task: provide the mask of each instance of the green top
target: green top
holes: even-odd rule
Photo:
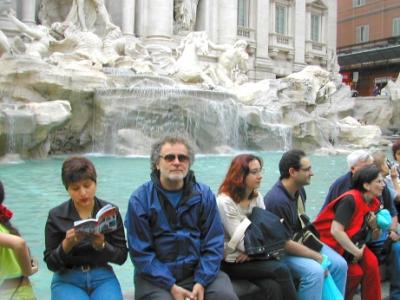
[[[22,271],[18,263],[16,256],[14,252],[11,248],[7,248],[0,245],[0,284],[6,279],[13,278],[17,278],[22,276]],[[9,234],[9,230],[2,224],[0,224],[0,233],[4,233]]]

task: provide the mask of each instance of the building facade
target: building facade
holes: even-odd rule
[[[132,34],[140,38],[147,43],[164,43],[168,45],[176,45],[181,37],[185,32],[176,32],[174,19],[176,15],[174,8],[178,2],[189,1],[196,7],[196,17],[194,26],[191,30],[206,31],[209,38],[215,43],[228,43],[232,44],[239,39],[244,39],[249,43],[251,56],[249,78],[254,80],[281,77],[300,70],[307,65],[319,65],[329,69],[330,62],[334,57],[336,49],[336,15],[337,11],[336,0],[104,0],[105,4],[114,23],[119,26],[125,34]],[[5,0],[17,13],[19,19],[27,23],[38,23],[41,6],[50,1],[56,1],[70,7],[72,0]],[[11,30],[4,16],[0,16],[0,29]]]
[[[338,61],[340,66],[344,81],[348,84],[362,96],[368,96],[379,93],[379,90],[383,88],[389,80],[396,79],[400,70],[400,0],[338,0],[338,10],[337,49]]]

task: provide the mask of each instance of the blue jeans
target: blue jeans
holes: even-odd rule
[[[112,300],[121,300],[123,299],[120,285],[111,267],[101,267],[92,269],[90,271],[84,272],[78,268],[69,270],[65,272],[54,273],[51,285],[51,299],[54,300],[99,300],[103,299]]]
[[[310,258],[288,255],[281,260],[286,263],[293,273],[294,277],[299,277],[300,281],[298,292],[298,300],[318,300],[322,299],[322,292],[324,277],[324,271],[321,265],[316,261]],[[342,295],[345,295],[345,290],[348,266],[346,261],[337,252],[326,245],[324,245],[320,252],[328,257],[332,264],[328,268],[331,275]]]
[[[400,271],[400,242],[396,242],[392,244],[392,246],[390,256],[390,266],[389,264],[390,272],[390,299],[395,300],[400,300],[400,275],[399,277]]]

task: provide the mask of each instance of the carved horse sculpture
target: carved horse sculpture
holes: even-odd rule
[[[179,56],[175,64],[176,70],[175,76],[179,79],[185,82],[190,83],[202,83],[208,87],[212,89],[215,85],[213,80],[208,74],[209,70],[209,66],[201,64],[199,60],[199,55],[206,55],[208,52],[208,45],[209,41],[205,32],[191,32],[182,40],[180,46],[176,49]]]

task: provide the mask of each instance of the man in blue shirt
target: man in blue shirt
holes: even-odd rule
[[[190,167],[194,160],[194,152],[186,140],[178,137],[166,137],[152,146],[151,157],[152,179],[138,188],[130,197],[125,222],[130,255],[135,267],[135,299],[167,300],[171,299],[193,299],[200,300],[205,299],[237,299],[228,276],[220,270],[220,263],[223,257],[224,232],[216,204],[215,197],[209,187],[196,181]]]
[[[291,150],[283,154],[279,164],[280,178],[277,182],[265,196],[264,200],[266,208],[284,220],[284,224],[289,235],[292,236],[301,229],[298,214],[304,210],[306,197],[304,186],[310,184],[312,174],[311,163],[302,150]],[[344,296],[347,271],[347,262],[336,252],[325,244],[319,253],[293,240],[289,240],[286,245],[285,249],[288,254],[282,260],[287,264],[294,274],[298,274],[300,281],[298,295],[299,300],[321,299],[325,271],[321,265],[324,255],[328,256],[331,264],[328,268],[339,290]]]
[[[365,166],[373,163],[373,159],[371,155],[367,151],[363,150],[357,150],[347,155],[347,163],[350,170],[345,174],[335,180],[335,181],[330,187],[326,196],[325,201],[320,211],[329,203],[345,192],[351,189],[352,184],[351,183],[351,179],[353,174],[358,170]]]

